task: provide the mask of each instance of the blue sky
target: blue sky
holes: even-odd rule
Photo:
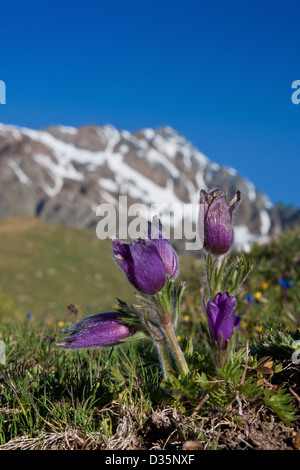
[[[0,122],[38,128],[54,124],[75,125],[110,123],[119,128],[133,131],[145,127],[172,126],[212,160],[235,168],[269,196],[272,201],[300,206],[299,174],[300,170],[300,106],[292,103],[292,82],[300,79],[300,1],[227,0],[219,1],[185,0],[153,0],[149,2],[132,0],[62,1],[1,2],[0,53],[0,80],[6,81],[6,105],[0,105]]]

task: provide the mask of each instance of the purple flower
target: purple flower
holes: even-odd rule
[[[145,243],[149,246],[152,242],[156,247],[163,262],[165,269],[166,273],[170,279],[175,279],[179,272],[179,264],[177,256],[171,244],[165,235],[161,222],[158,217],[154,217],[153,222],[148,222],[148,239],[145,240]]]
[[[233,242],[233,236],[232,215],[234,210],[238,205],[241,199],[241,194],[238,190],[235,195],[228,205],[226,202],[226,195],[222,190],[217,189],[208,193],[204,190],[201,190],[200,195],[200,204],[204,204],[204,220],[200,222],[204,225],[204,248],[216,255],[221,255],[227,252],[230,248]]]
[[[114,346],[119,344],[124,340],[130,337],[136,332],[134,328],[123,320],[124,316],[117,312],[103,312],[85,318],[76,323],[69,328],[62,331],[65,333],[70,333],[70,335],[64,338],[55,344],[59,347],[70,349],[103,347],[108,346]]]
[[[208,301],[207,306],[205,304],[203,295],[203,303],[207,316],[211,338],[214,342],[218,342],[222,339],[222,349],[226,349],[227,341],[231,339],[234,330],[239,324],[240,318],[236,316],[236,309],[237,301],[235,297],[231,297],[228,292],[223,293],[218,293],[213,299]]]
[[[130,283],[139,291],[148,295],[153,295],[161,290],[164,286],[166,282],[167,276],[172,280],[176,278],[179,272],[179,264],[177,256],[170,242],[165,236],[162,225],[159,219],[155,217],[153,223],[148,222],[148,233],[146,238],[134,240],[128,244],[118,239],[112,240],[114,258],[117,263],[125,273]]]
[[[130,283],[139,291],[148,295],[153,295],[161,290],[164,286],[166,282],[166,272],[164,264],[156,246],[154,243],[149,243],[142,239],[136,240],[129,243],[124,243],[118,239],[112,240],[114,258],[117,263],[125,273]]]

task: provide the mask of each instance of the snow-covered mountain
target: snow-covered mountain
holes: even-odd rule
[[[95,211],[98,205],[108,203],[118,206],[119,195],[127,195],[130,203],[178,205],[199,203],[199,189],[212,189],[219,186],[228,192],[228,199],[239,188],[244,197],[235,219],[235,241],[237,248],[248,249],[252,241],[266,242],[271,234],[281,230],[283,223],[289,225],[291,221],[300,220],[298,208],[292,213],[292,217],[283,219],[285,212],[272,206],[267,196],[258,191],[252,183],[231,168],[223,167],[211,161],[182,136],[169,126],[156,129],[144,129],[132,134],[125,130],[119,130],[110,125],[74,127],[55,126],[40,130],[0,124],[0,218],[23,214],[37,216],[59,223],[77,227],[95,227],[99,221]]]

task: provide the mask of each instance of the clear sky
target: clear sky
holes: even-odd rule
[[[110,123],[118,128],[134,131],[140,128],[170,125],[189,140],[212,160],[235,168],[269,196],[272,202],[281,202],[300,206],[300,105],[292,104],[292,82],[300,79],[300,0],[206,0],[139,0],[29,1],[0,2],[0,79],[6,83],[6,105],[0,105],[0,122],[37,128],[52,124],[75,125]]]

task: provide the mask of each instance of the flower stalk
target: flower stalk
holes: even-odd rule
[[[170,351],[176,363],[177,367],[180,372],[182,376],[186,376],[189,372],[189,369],[186,361],[182,351],[179,344],[172,324],[167,324],[169,325],[163,325],[163,330],[165,334],[167,339],[168,339]]]
[[[232,220],[234,211],[241,201],[241,194],[238,190],[228,205],[224,191],[217,189],[207,193],[204,189],[200,193],[200,204],[204,205],[204,209],[201,213],[203,217],[200,221],[200,234],[204,232],[205,263],[205,270],[208,289],[208,300],[205,304],[205,296],[202,297],[203,305],[208,321],[208,328],[202,325],[203,332],[211,349],[217,371],[226,364],[233,349],[234,337],[234,331],[239,326],[240,320],[236,313],[237,301],[236,294],[252,268],[250,261],[242,257],[228,265],[228,253],[232,246],[234,238],[234,233]]]
[[[176,363],[176,367],[180,374],[184,376],[189,373],[188,366],[183,353],[178,342],[177,337],[175,332],[180,311],[180,303],[185,285],[179,287],[175,286],[172,280],[168,279],[163,289],[154,296],[146,297],[142,295],[137,295],[140,305],[135,307],[144,310],[143,316],[143,320],[159,350],[164,342],[166,350],[160,356],[162,369],[171,372],[172,368],[170,366],[171,360]],[[151,316],[156,319],[156,323],[155,327],[149,321],[149,311]],[[164,341],[161,339],[163,335]]]

